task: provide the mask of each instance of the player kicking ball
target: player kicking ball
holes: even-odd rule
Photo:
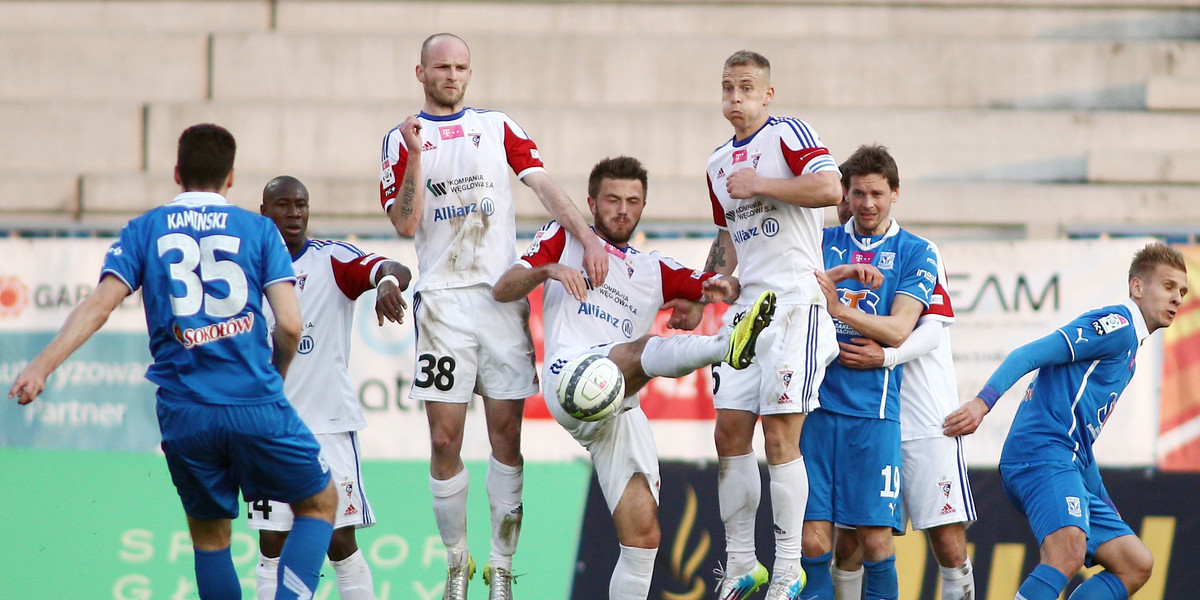
[[[584,246],[580,240],[554,222],[547,224],[535,237],[526,253],[493,287],[494,299],[505,302],[523,299],[543,282],[546,357],[542,380],[550,413],[591,455],[600,485],[614,520],[621,552],[611,578],[608,597],[613,600],[641,600],[648,597],[660,536],[657,514],[660,480],[656,447],[647,417],[639,405],[637,391],[653,377],[680,377],[706,365],[723,362],[742,370],[752,362],[758,337],[771,321],[775,308],[774,292],[763,292],[735,325],[714,336],[686,335],[663,337],[647,335],[661,306],[674,307],[668,327],[694,329],[701,317],[702,302],[735,302],[741,290],[737,278],[690,270],[655,252],[643,253],[628,245],[646,203],[647,173],[638,160],[623,156],[600,161],[592,170],[588,184],[588,204],[594,218],[593,230],[608,249],[609,270],[603,285],[595,286],[583,275]],[[569,415],[554,398],[559,377],[573,358],[590,353],[605,355],[619,366],[625,381],[624,403],[609,417],[598,421],[584,421]]]

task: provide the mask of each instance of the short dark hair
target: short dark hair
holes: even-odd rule
[[[236,151],[236,143],[231,133],[222,127],[209,123],[190,126],[180,135],[178,147],[177,164],[181,183],[185,190],[206,189],[219,189],[232,170]]]
[[[648,189],[648,175],[647,171],[638,159],[624,155],[613,158],[609,157],[601,160],[593,167],[588,180],[588,193],[594,200],[599,192],[600,185],[603,179],[636,180],[641,182],[644,194]]]
[[[1186,273],[1186,265],[1183,255],[1178,251],[1160,242],[1153,242],[1145,246],[1136,252],[1130,266],[1128,275],[1130,282],[1135,278],[1142,279],[1151,274],[1155,267],[1160,264],[1177,269]]]
[[[442,38],[446,37],[458,40],[467,48],[469,55],[470,51],[469,45],[460,37],[454,34],[446,32],[442,32],[431,35],[425,39],[421,46],[420,57],[420,64],[423,66],[427,65],[427,58],[430,46],[434,43]]]
[[[769,73],[771,68],[769,60],[760,53],[748,50],[739,50],[726,59],[724,66],[726,69],[736,66],[752,66],[758,68],[763,69]]]
[[[898,168],[894,159],[890,154],[887,147],[880,145],[861,145],[847,160],[840,165],[843,188],[849,189],[851,177],[878,174],[884,177],[887,181],[891,190],[898,190],[900,183]]]

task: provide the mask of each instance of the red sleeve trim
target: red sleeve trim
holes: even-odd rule
[[[330,257],[331,265],[336,284],[345,296],[354,301],[366,291],[374,288],[374,283],[371,276],[374,270],[374,266],[387,258],[376,254],[369,254],[344,263],[335,257]]]
[[[703,295],[702,282],[716,275],[717,273],[696,271],[664,260],[660,260],[663,295],[663,303],[676,299],[699,301]]]
[[[508,162],[514,173],[519,174],[531,168],[545,168],[535,143],[529,138],[518,135],[505,122],[504,127],[504,144]]]
[[[566,241],[566,231],[556,223],[552,221],[536,233],[533,240],[522,259],[532,267],[536,267],[547,264],[559,262],[565,249]]]
[[[721,228],[728,228],[727,221],[722,207],[713,190],[713,185],[710,174],[706,179],[713,213],[713,217],[715,225]]]
[[[929,306],[923,311],[922,316],[928,315],[939,316],[954,319],[954,313],[949,294],[940,281],[935,286]]]
[[[780,139],[781,152],[794,175],[799,175],[803,173],[806,166],[814,159],[821,156],[826,156],[830,154],[828,149],[823,147],[817,148],[803,148],[799,150],[793,150],[787,146],[783,139]]]
[[[381,164],[380,183],[380,196],[381,206],[386,210],[390,204],[396,200],[398,193],[398,185],[403,179],[406,170],[408,153],[407,148],[401,143],[399,147],[399,156],[395,165],[385,156]]]

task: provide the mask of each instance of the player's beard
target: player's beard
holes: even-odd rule
[[[456,109],[461,103],[465,95],[466,86],[464,85],[457,89],[449,89],[432,84],[427,83],[425,87],[426,95],[439,107],[452,110]]]
[[[611,244],[615,246],[626,246],[636,228],[637,222],[632,223],[625,231],[618,231],[615,226],[604,220],[597,220],[594,224],[596,231]]]

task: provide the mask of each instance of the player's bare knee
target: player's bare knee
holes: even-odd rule
[[[338,497],[331,481],[324,489],[308,498],[295,502],[290,505],[295,516],[317,518],[332,523],[335,519],[338,502]]]
[[[269,558],[278,558],[282,552],[282,548],[287,539],[287,532],[282,532],[266,530],[259,530],[259,547],[262,555]]]
[[[431,431],[431,450],[435,459],[440,458],[452,458],[457,459],[461,453],[462,441],[462,431],[456,432],[445,430],[440,428],[436,428]]]
[[[1065,574],[1072,574],[1082,568],[1086,552],[1086,535],[1080,528],[1069,526],[1060,529],[1047,536],[1043,541],[1040,552],[1041,562],[1054,567]]]
[[[337,561],[343,560],[354,554],[358,549],[354,526],[350,526],[335,529],[332,534],[328,552],[328,556],[330,560]]]
[[[833,547],[832,532],[832,523],[825,522],[806,521],[803,526],[801,538],[802,548],[802,555],[809,558],[816,558],[832,551]]]
[[[940,566],[951,568],[963,565],[967,559],[965,529],[961,523],[955,523],[932,528],[927,531],[931,548]]]
[[[894,554],[894,548],[891,529],[886,527],[874,527],[862,530],[860,537],[863,560],[875,562],[886,559]]]

